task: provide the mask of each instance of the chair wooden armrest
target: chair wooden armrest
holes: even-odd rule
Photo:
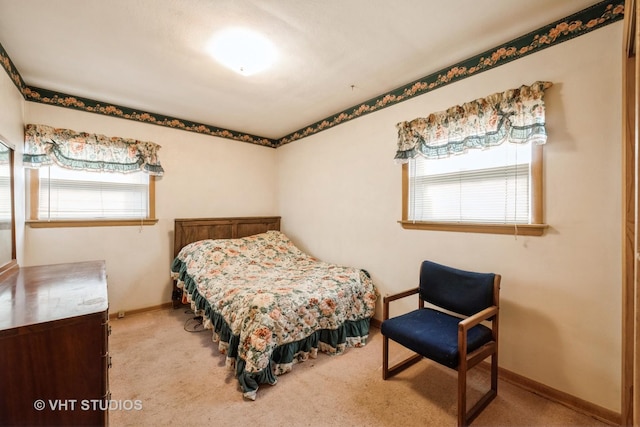
[[[389,319],[389,303],[393,301],[417,294],[419,292],[419,288],[417,287],[395,294],[389,295],[383,297],[383,321]]]
[[[497,331],[495,328],[495,322],[492,326],[493,341],[485,345],[471,354],[467,354],[467,334],[470,329],[484,321],[487,320],[497,321],[498,311],[498,306],[491,306],[458,322],[458,346],[462,363],[463,357],[467,358],[465,365],[471,367],[473,366],[494,352],[495,343],[497,338]]]
[[[480,323],[493,317],[498,314],[498,307],[494,306],[491,306],[460,321],[459,324],[459,328],[466,331]]]
[[[410,296],[415,294],[418,293],[419,289],[420,288],[416,287],[399,293],[384,296],[383,299],[384,302],[389,302]]]

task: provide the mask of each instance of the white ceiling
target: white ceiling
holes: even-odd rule
[[[27,85],[264,137],[277,139],[315,122],[537,29],[598,2],[594,0],[451,0],[444,1],[400,0],[0,0],[0,42]],[[280,60],[273,68],[255,76],[242,76],[216,63],[205,51],[205,46],[214,32],[230,26],[246,26],[267,36],[279,48]]]

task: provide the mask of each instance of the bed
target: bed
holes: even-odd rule
[[[244,397],[255,401],[259,385],[264,384],[276,385],[278,376],[290,371],[295,363],[316,357],[319,351],[333,355],[341,354],[349,347],[361,347],[366,344],[370,320],[374,313],[377,296],[375,286],[366,270],[323,262],[299,250],[286,235],[279,231],[280,219],[276,217],[256,217],[252,218],[239,218],[176,220],[176,255],[171,266],[171,274],[184,299],[198,315],[203,317],[204,326],[210,329],[221,353],[226,355],[226,367],[234,370]],[[189,230],[189,236],[184,236],[184,230]]]

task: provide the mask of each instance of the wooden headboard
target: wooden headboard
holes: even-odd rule
[[[175,219],[174,238],[174,258],[178,254],[181,249],[188,244],[196,241],[208,239],[228,239],[245,237],[250,235],[262,233],[271,230],[280,230],[280,216],[271,216],[269,217],[240,217],[218,218],[197,218]]]

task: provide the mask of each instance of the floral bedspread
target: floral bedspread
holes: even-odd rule
[[[369,328],[369,321],[374,313],[377,294],[371,279],[366,271],[319,261],[298,249],[284,234],[278,231],[268,232],[238,239],[204,240],[189,244],[182,249],[172,264],[172,276],[183,289],[194,310],[204,316],[205,326],[213,329],[214,341],[220,341],[219,349],[227,355],[227,366],[235,369],[245,396],[253,400],[260,383],[276,384],[277,376],[290,370],[294,362],[317,356],[317,350],[337,355],[349,347],[365,346]]]

